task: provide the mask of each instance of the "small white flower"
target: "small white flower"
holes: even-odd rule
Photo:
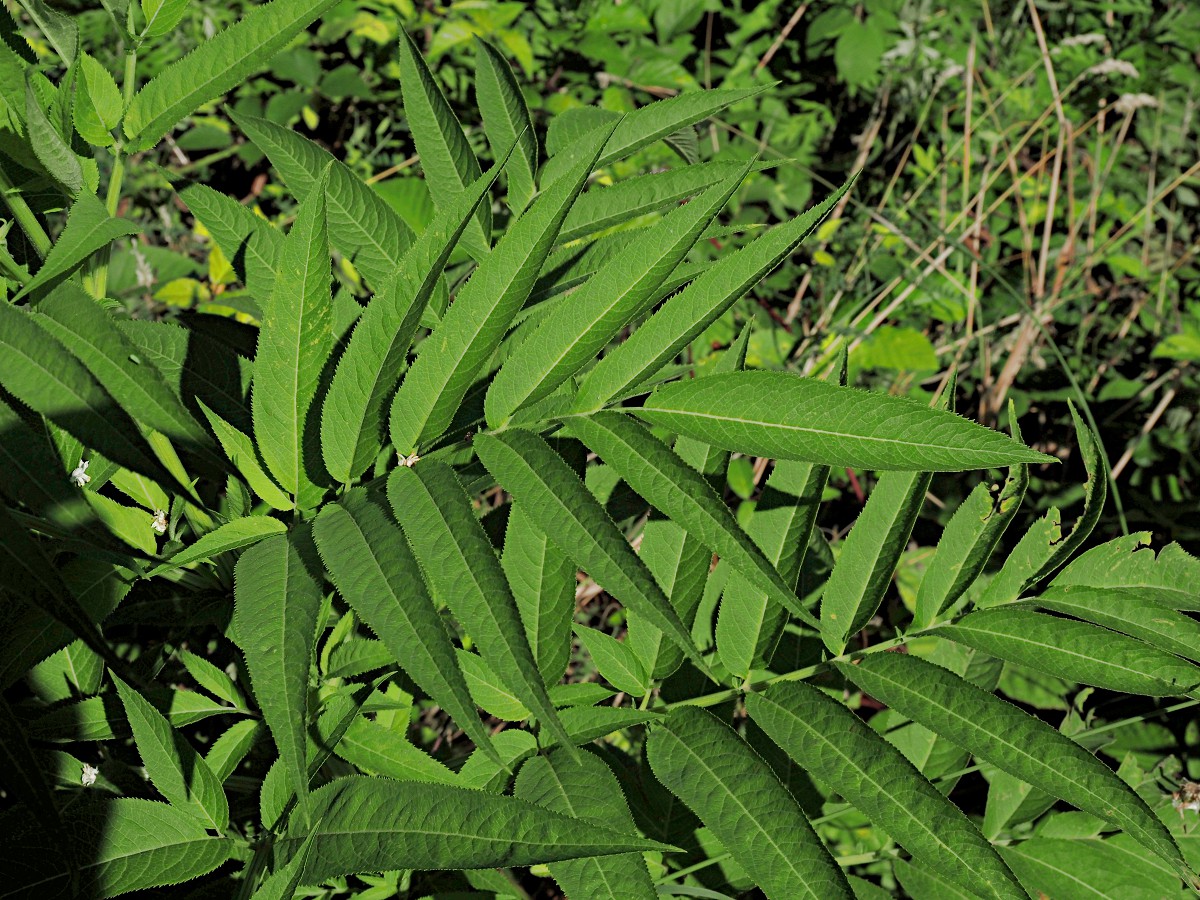
[[[155,509],[151,526],[160,536],[167,531],[168,525],[165,511],[160,509]]]
[[[1065,48],[1070,47],[1084,46],[1102,44],[1106,41],[1105,34],[1093,32],[1068,37],[1061,41],[1060,46]]]
[[[1134,65],[1124,60],[1116,59],[1107,59],[1089,68],[1085,74],[1101,76],[1113,76],[1118,75],[1131,78],[1140,78],[1140,73]]]
[[[400,465],[411,468],[415,463],[419,461],[421,457],[416,453],[414,452],[400,461]]]
[[[1155,108],[1159,106],[1159,102],[1154,96],[1143,93],[1122,94],[1113,104],[1113,108],[1117,113],[1128,115],[1139,109],[1146,108]]]
[[[90,461],[81,459],[77,467],[70,474],[70,481],[76,486],[81,488],[90,482],[91,478],[86,472]]]
[[[93,786],[99,773],[98,768],[86,763],[82,766],[81,783],[84,787],[89,787]]]

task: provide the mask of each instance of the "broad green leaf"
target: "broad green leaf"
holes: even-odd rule
[[[649,689],[650,676],[639,657],[626,644],[603,632],[577,624],[574,630],[581,644],[591,658],[602,677],[617,689],[635,697],[643,697]]]
[[[326,225],[326,172],[301,208],[280,252],[278,275],[270,300],[266,303],[258,339],[252,407],[256,445],[269,470],[283,489],[296,497],[297,506],[306,507],[319,497],[322,490],[311,482],[312,461],[305,459],[305,434],[312,401],[316,395],[323,366],[333,347],[328,233]]]
[[[209,873],[230,858],[237,846],[233,840],[210,835],[201,821],[187,812],[157,801],[124,798],[77,804],[68,825],[80,861],[80,880],[72,892],[68,869],[59,855],[46,853],[46,837],[37,829],[5,829],[9,836],[0,852],[0,867],[5,873],[5,897],[33,900],[68,894],[100,900],[143,889],[177,884]]]
[[[591,170],[591,164],[611,128],[589,140],[587,156],[554,189],[543,192],[535,203],[516,221],[462,289],[431,337],[421,344],[421,351],[396,394],[390,412],[390,434],[397,452],[405,456],[444,433],[480,369],[493,354],[509,324],[526,299],[568,209]]]
[[[133,733],[134,740],[148,777],[161,794],[175,807],[191,812],[219,833],[229,825],[229,807],[221,783],[184,737],[173,729],[166,718],[135,690],[116,677],[112,676]]]
[[[245,698],[229,674],[201,656],[181,648],[176,654],[188,672],[200,687],[232,707],[250,713]]]
[[[94,57],[85,53],[80,55],[80,67],[73,113],[75,127],[83,138],[91,144],[108,147],[113,143],[112,132],[118,128],[123,111],[123,103],[120,91],[111,75]]]
[[[1030,603],[1051,611],[1075,617],[1132,636],[1160,649],[1192,661],[1200,661],[1200,623],[1190,617],[1145,598],[1126,588],[1107,589],[1068,585],[1051,587]]]
[[[703,672],[707,669],[691,641],[690,635],[653,578],[609,516],[571,468],[541,437],[525,431],[510,431],[497,436],[479,434],[473,445],[483,464],[518,503],[523,503],[549,538],[619,601],[671,637]]]
[[[771,900],[851,898],[853,894],[844,876],[800,808],[763,759],[728,726],[706,710],[686,706],[673,711],[669,718],[652,730],[647,742],[648,761],[655,777],[690,808],[718,838],[729,853]]]
[[[580,746],[629,728],[658,720],[662,714],[648,710],[607,706],[589,707],[579,707],[566,708],[559,713],[561,721],[569,734],[572,744]],[[541,741],[543,747],[553,746],[558,742],[553,739]]]
[[[1110,769],[1074,741],[1032,715],[944,669],[908,654],[876,653],[866,655],[853,665],[839,663],[839,670],[870,695],[1017,778],[1121,828],[1158,855],[1178,865],[1179,853],[1165,828],[1141,798]]]
[[[204,42],[195,50],[159,72],[133,97],[124,120],[124,130],[128,139],[127,152],[136,153],[150,149],[181,119],[240,84],[250,75],[266,67],[274,55],[332,6],[335,0],[276,0],[251,8],[242,19]]]
[[[230,726],[214,741],[205,756],[205,762],[218,780],[223,783],[240,765],[254,745],[267,733],[267,729],[260,721],[252,719],[243,719]]]
[[[628,114],[617,123],[617,127],[605,144],[602,152],[591,167],[599,169],[683,128],[701,121],[732,104],[755,95],[766,88],[759,88],[694,91],[672,98],[651,103]],[[545,190],[564,175],[568,168],[579,162],[591,152],[585,148],[586,138],[579,141],[573,141],[547,163],[542,172],[542,189]],[[599,128],[588,133],[594,135]]]
[[[821,498],[828,476],[828,467],[783,460],[776,464],[756,505],[746,532],[794,593],[815,524]],[[716,629],[717,648],[721,661],[730,672],[743,678],[748,677],[752,668],[768,661],[788,610],[773,599],[771,594],[756,587],[740,572],[731,572],[722,595]]]
[[[388,497],[435,602],[448,606],[479,649],[484,660],[558,740],[566,742],[567,736],[549,699],[521,623],[519,613],[494,550],[454,472],[442,462],[426,460],[411,468],[397,467],[388,478]]]
[[[144,510],[122,504],[99,492],[84,491],[85,499],[100,522],[114,535],[130,546],[149,557],[153,557],[157,552],[156,534],[151,524],[151,516]]]
[[[168,560],[151,570],[145,577],[152,577],[166,571],[197,562],[208,561],[220,554],[242,548],[287,531],[287,526],[280,520],[268,516],[252,515],[230,521],[202,536],[192,544],[179,551]]]
[[[294,508],[293,501],[271,478],[262,467],[251,439],[208,408],[201,400],[197,399],[198,404],[206,417],[214,434],[226,455],[253,492],[275,510],[288,511]]]
[[[119,407],[82,364],[42,327],[33,314],[9,303],[0,304],[0,384],[17,398],[87,446],[127,468],[153,477],[161,484],[174,484],[173,479],[152,456],[136,425]]]
[[[233,626],[237,643],[244,653],[255,697],[278,748],[292,792],[303,798],[308,790],[306,747],[309,671],[323,591],[313,574],[315,566],[301,554],[308,551],[307,534],[298,538],[280,535],[261,542],[240,556],[235,569],[235,604]]]
[[[405,29],[401,28],[398,42],[400,79],[404,112],[435,207],[440,208],[454,204],[458,196],[481,176],[480,166],[459,122],[417,47]],[[464,246],[477,258],[482,259],[490,251],[491,204],[483,204],[476,210],[463,235]]]
[[[23,504],[30,510],[54,523],[82,531],[89,527],[90,514],[81,492],[66,478],[46,476],[46,461],[54,459],[57,452],[44,427],[35,427],[25,420],[9,405],[0,400],[0,433],[5,437],[0,443],[0,490],[9,498]]]
[[[488,733],[480,721],[456,660],[449,633],[426,592],[416,562],[402,533],[389,519],[385,510],[358,488],[346,494],[338,504],[327,505],[313,524],[319,552],[339,593],[388,648],[392,656],[424,691],[449,713],[472,741],[494,755]]]
[[[931,473],[885,472],[880,477],[842,544],[837,563],[821,596],[821,638],[833,656],[841,655],[851,637],[867,624],[877,611],[907,545],[932,479]],[[948,410],[953,402],[956,380],[952,374],[939,399],[935,400],[933,409]]]
[[[722,448],[753,455],[867,469],[909,471],[960,471],[1025,462],[1045,462],[1053,459],[950,412],[930,408],[909,399],[849,388],[785,372],[747,371],[673,383],[657,389],[634,413],[649,422]]]
[[[37,273],[15,296],[15,300],[56,283],[77,269],[91,254],[123,236],[139,233],[141,228],[129,220],[110,217],[105,207],[94,195],[84,192],[76,198],[68,213],[66,225]]]
[[[523,722],[531,716],[530,712],[517,696],[478,654],[459,649],[456,653],[456,657],[463,672],[472,697],[477,705],[487,713],[495,718],[511,722]]]
[[[413,237],[410,229],[381,196],[327,151],[290,129],[264,119],[231,114],[236,124],[268,157],[290,192],[303,203],[312,193],[322,172],[329,166],[327,206],[329,236],[333,246],[349,258],[373,288],[381,286],[393,275]]]
[[[1179,874],[1146,854],[1121,835],[1106,838],[1096,837],[1080,840],[1039,837],[1011,843],[1000,851],[1032,896],[1134,900],[1156,900],[1183,895]]]
[[[514,796],[562,814],[582,819],[589,819],[633,834],[636,828],[617,779],[607,765],[594,754],[583,754],[579,765],[560,750],[527,761],[522,766],[514,785]],[[654,900],[656,894],[644,859],[637,852],[554,862],[548,867],[551,875],[563,891],[574,900]]]
[[[25,95],[25,117],[29,142],[38,161],[49,175],[64,188],[72,198],[84,193],[85,175],[81,161],[48,117],[48,111],[43,104],[43,100],[33,83],[34,74],[31,70],[26,76]]]
[[[745,576],[755,587],[768,593],[773,600],[810,625],[816,625],[815,617],[801,606],[794,592],[737,523],[726,505],[704,478],[642,425],[620,413],[601,412],[572,421],[572,428],[592,450],[616,470],[629,485],[649,502],[698,538],[730,566]]]
[[[1100,545],[1081,554],[1055,577],[1051,586],[1059,587],[1075,585],[1127,589],[1174,609],[1200,611],[1200,561],[1176,544],[1169,544],[1156,554],[1151,549],[1141,549],[1151,541],[1150,532],[1138,532]]]
[[[969,819],[924,778],[903,755],[842,704],[809,685],[787,681],[747,697],[747,712],[761,728],[800,765],[835,789],[925,865],[985,896],[1025,899],[1024,891],[997,853]]]
[[[284,235],[275,226],[232,198],[203,184],[192,184],[179,192],[179,196],[209,233],[217,246],[234,267],[236,273],[247,289],[261,303],[266,303],[271,296]]]
[[[175,29],[187,8],[189,0],[141,0],[141,7],[145,20],[145,26],[142,34],[144,38],[152,38],[164,36]]]
[[[322,410],[321,441],[326,468],[336,480],[344,484],[363,473],[379,454],[384,435],[383,407],[401,375],[413,337],[422,316],[442,279],[444,268],[477,207],[483,201],[506,159],[502,157],[499,163],[469,186],[456,202],[445,205],[405,253],[394,276],[386,281],[363,313],[338,364]]]
[[[1005,605],[1017,600],[1022,594],[1024,586],[1032,582],[1036,574],[1052,557],[1055,547],[1061,540],[1061,516],[1057,507],[1051,507],[1049,511],[1029,525],[1003,563],[987,584],[981,596],[975,599],[975,607],[982,608]]]
[[[571,641],[571,624],[575,606],[576,568],[569,558],[541,529],[524,504],[514,502],[510,509],[501,561],[532,651],[546,684],[553,685],[560,680],[568,665]]]
[[[623,179],[607,187],[595,186],[580,195],[564,223],[559,235],[559,243],[566,243],[584,238],[684,200],[743,171],[743,163],[730,161],[718,161],[685,166],[661,172]],[[763,168],[764,164],[751,165],[751,170]]]
[[[488,423],[494,428],[506,425],[515,411],[548,395],[595,357],[630,321],[645,312],[663,281],[668,277],[743,180],[749,168],[743,167],[738,173],[676,209],[648,231],[639,247],[608,264],[572,295],[569,302],[555,306],[533,334],[521,344],[520,351],[506,361],[494,379],[486,397],[485,410]]]
[[[538,741],[531,732],[517,729],[506,729],[495,735],[493,743],[502,760],[498,761],[479,750],[473,751],[457,774],[459,786],[499,794],[507,791],[514,772],[522,761],[538,753]]]
[[[528,205],[535,193],[535,174],[538,162],[537,141],[526,102],[520,86],[506,60],[491,44],[477,36],[475,79],[476,96],[485,131],[494,156],[499,159],[502,153],[515,145],[516,151],[506,171],[507,203],[514,215],[519,215]]]
[[[21,0],[21,6],[57,53],[65,66],[69,66],[74,62],[78,49],[78,25],[73,17],[51,7],[42,0]]]
[[[1073,681],[1124,693],[1152,696],[1176,696],[1188,693],[1200,686],[1200,668],[1143,642],[1091,624],[1020,609],[1004,608],[975,612],[939,630],[939,635],[1017,664]]]
[[[919,866],[909,861],[895,860],[893,866],[896,877],[902,887],[913,900],[974,900],[977,895],[972,891],[942,876],[934,870],[923,866]]]
[[[335,754],[367,773],[376,774],[403,781],[417,781],[450,784],[458,783],[455,774],[428,754],[411,743],[402,732],[391,729],[360,716],[356,716],[349,727],[336,743]]]
[[[152,363],[140,360],[136,345],[118,328],[115,320],[92,298],[75,285],[63,284],[34,308],[39,324],[77,357],[127,413],[144,426],[155,430],[184,445],[205,444],[209,439],[207,434],[169,387]]]
[[[310,821],[319,822],[301,883],[314,884],[339,875],[397,869],[500,868],[551,862],[558,860],[670,847],[585,820],[568,817],[519,799],[462,787],[353,776],[338,780],[312,793],[308,804]],[[297,851],[308,834],[288,834],[274,842],[275,864],[283,864]]]

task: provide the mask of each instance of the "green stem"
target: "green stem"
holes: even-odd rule
[[[12,257],[4,243],[0,242],[0,265],[5,271],[7,275],[20,283],[28,282],[30,276],[29,271]]]
[[[7,173],[0,166],[0,193],[13,216],[33,245],[39,257],[44,259],[52,245],[50,238],[42,227],[35,214],[10,180]]]

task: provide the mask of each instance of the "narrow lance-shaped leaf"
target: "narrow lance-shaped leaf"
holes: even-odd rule
[[[229,808],[221,783],[183,736],[174,730],[163,715],[135,690],[113,675],[142,762],[152,783],[173,806],[193,812],[219,833],[228,826]]]
[[[396,394],[391,407],[390,434],[397,452],[406,455],[443,433],[482,366],[492,356],[511,320],[526,300],[566,213],[592,169],[592,163],[612,128],[604,128],[585,142],[588,149],[580,164],[552,190],[546,190],[516,222],[459,293],[440,324],[421,346],[421,352]]]
[[[700,234],[716,216],[745,177],[748,167],[673,211],[649,231],[636,248],[609,263],[572,295],[569,302],[557,305],[515,355],[509,358],[496,376],[484,401],[487,421],[494,428],[504,425],[516,410],[548,395],[595,357],[630,321],[645,311],[660,286],[695,243]]]
[[[435,206],[439,208],[453,204],[459,195],[480,177],[480,166],[449,103],[408,32],[401,27],[398,45],[400,78],[404,111]],[[477,258],[485,257],[490,249],[491,207],[486,204],[477,209],[463,236],[463,244]]]
[[[516,605],[495,552],[452,469],[439,461],[427,460],[411,468],[400,466],[388,478],[388,497],[435,601],[448,605],[494,671],[560,742],[571,744],[550,701],[523,630]]]
[[[259,461],[252,439],[225,421],[197,398],[197,403],[206,417],[218,441],[229,460],[253,492],[274,509],[288,512],[294,508],[293,500],[270,478]]]
[[[74,62],[78,49],[78,26],[74,18],[51,7],[41,0],[22,0],[21,6],[58,54],[64,64],[69,66]]]
[[[747,697],[747,711],[757,724],[795,761],[835,789],[923,863],[950,879],[986,896],[1026,900],[1026,894],[998,854],[970,820],[922,776],[902,754],[843,705],[810,685],[787,681]]]
[[[786,372],[748,371],[668,384],[652,393],[642,407],[630,410],[644,420],[723,448],[761,456],[877,470],[918,471],[959,471],[1024,462],[1045,462],[1053,459],[948,411],[932,409],[909,399],[843,387]]]
[[[484,465],[519,503],[524,503],[548,536],[611,594],[675,641],[702,671],[708,671],[675,610],[607,513],[571,468],[542,438],[527,431],[513,430],[496,436],[481,434],[475,437],[474,447]]]
[[[479,720],[465,682],[455,660],[454,648],[445,626],[425,590],[417,564],[400,530],[388,519],[386,512],[359,488],[347,493],[338,504],[327,505],[313,525],[318,549],[337,590],[382,641],[411,678],[441,706],[476,745],[495,757],[488,732]]]
[[[81,194],[85,184],[85,177],[80,160],[48,117],[41,98],[33,83],[34,74],[31,69],[26,75],[25,96],[25,116],[29,139],[37,159],[53,179],[65,188],[67,193],[73,197]]]
[[[15,296],[14,301],[56,283],[70,274],[83,264],[91,254],[123,236],[139,233],[141,228],[130,220],[111,217],[99,199],[85,192],[78,196],[68,212],[66,225],[37,273]]]
[[[111,74],[93,57],[85,53],[80,55],[80,67],[77,81],[73,117],[75,126],[81,136],[90,143],[101,146],[111,146],[113,142],[112,132],[118,127],[123,110],[122,96]]]
[[[124,119],[124,130],[129,140],[126,149],[130,154],[148,150],[182,118],[241,83],[251,74],[267,66],[274,55],[332,6],[335,0],[275,0],[249,10],[241,20],[201,44],[198,48],[159,72],[133,97]]]
[[[1125,588],[1108,589],[1066,585],[1061,587],[1053,586],[1028,603],[1056,612],[1094,623],[1144,641],[1158,648],[1193,661],[1200,661],[1200,622]]]
[[[625,341],[607,355],[585,376],[573,408],[581,412],[598,409],[629,389],[643,383],[657,372],[741,297],[781,263],[820,223],[853,183],[853,178],[819,204],[791,221],[774,227],[746,247],[725,256],[710,266],[690,285],[670,299]]]
[[[536,190],[534,178],[537,167],[537,141],[524,95],[507,61],[491,44],[476,35],[476,56],[475,85],[477,100],[486,134],[493,153],[498,160],[503,149],[516,146],[514,157],[506,170],[507,202],[514,215],[519,215],[531,201]]]
[[[514,796],[562,814],[604,823],[630,833],[635,833],[635,825],[616,777],[601,759],[591,753],[582,755],[582,765],[574,763],[559,749],[547,755],[536,757],[523,764],[514,785]],[[550,874],[566,894],[575,900],[653,900],[657,897],[644,859],[638,852],[561,861],[549,864]]]
[[[795,594],[737,523],[729,509],[706,480],[642,425],[619,413],[600,412],[574,421],[572,426],[586,444],[619,473],[633,489],[691,533],[776,602],[810,625],[816,626],[815,617],[801,606]]]
[[[1181,864],[1179,851],[1167,830],[1142,799],[1109,768],[1062,733],[1014,705],[936,665],[907,654],[872,653],[852,664],[837,664],[842,673],[876,699],[1015,777],[1121,828],[1174,866]]]
[[[245,547],[271,536],[285,533],[288,527],[280,520],[267,516],[252,515],[229,521],[201,537],[192,544],[175,553],[168,561],[157,566],[146,574],[148,578],[176,568],[198,562],[210,560],[220,554]]]
[[[739,864],[771,900],[850,898],[854,896],[839,867],[814,831],[800,807],[764,760],[728,726],[706,710],[683,706],[651,731],[646,745],[649,764],[658,780],[695,812]]]
[[[362,474],[378,455],[383,439],[383,405],[399,379],[418,323],[443,276],[443,269],[475,210],[486,196],[507,158],[503,158],[454,202],[443,206],[437,215],[405,253],[397,273],[385,283],[359,319],[339,363],[322,409],[321,430],[322,451],[329,474],[343,484]]]
[[[245,656],[255,697],[273,736],[293,791],[302,798],[308,791],[306,748],[309,667],[323,591],[312,575],[312,559],[307,564],[300,551],[309,549],[307,533],[293,538],[281,535],[266,539],[241,555],[235,570],[235,607],[233,624],[236,640]]]
[[[559,860],[644,850],[667,850],[671,847],[592,822],[566,816],[517,798],[454,786],[351,776],[314,791],[308,804],[310,821],[320,822],[315,828],[275,840],[275,862],[280,866],[298,852],[310,833],[316,833],[301,883],[315,884],[340,875],[401,869],[459,869],[502,868],[552,862]]]
[[[279,271],[272,296],[266,305],[259,334],[252,405],[256,443],[269,470],[285,490],[297,497],[297,504],[303,506],[321,493],[309,477],[311,467],[304,458],[305,426],[311,402],[316,394],[320,375],[333,343],[330,283],[330,265],[325,198],[328,173],[324,173],[307,201],[303,202],[280,252]]]
[[[382,286],[393,274],[412,238],[411,230],[384,199],[341,162],[320,146],[289,129],[267,120],[230,113],[236,124],[268,157],[292,194],[302,203],[310,197],[322,172],[328,167],[327,209],[330,240],[337,249],[351,259],[358,270],[373,287]]]
[[[1020,609],[1004,608],[976,611],[950,625],[939,627],[938,634],[1008,661],[1059,677],[1119,692],[1149,696],[1178,696],[1194,691],[1200,684],[1200,668],[1173,655],[1130,637],[1087,623]]]
[[[263,304],[271,298],[280,251],[285,238],[278,228],[232,198],[203,184],[193,184],[180,191],[179,196],[205,228],[231,264],[251,294]]]

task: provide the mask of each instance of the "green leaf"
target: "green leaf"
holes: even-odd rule
[[[571,624],[575,606],[576,568],[567,555],[544,533],[524,504],[513,502],[509,514],[501,562],[520,615],[528,641],[546,685],[554,685],[560,680],[568,665],[571,641]]]
[[[617,689],[635,697],[643,697],[649,689],[650,674],[637,656],[628,645],[605,633],[582,625],[576,625],[574,631],[602,677]]]
[[[48,113],[43,101],[33,83],[33,70],[26,74],[25,97],[25,116],[29,142],[37,159],[52,178],[64,187],[70,196],[75,197],[83,192],[85,177],[81,161],[48,117]]]
[[[154,38],[163,36],[175,29],[187,8],[189,0],[141,0],[141,7],[145,20],[145,26],[142,34],[143,38]]]
[[[151,570],[145,577],[149,578],[167,571],[197,562],[212,560],[217,555],[254,544],[268,537],[281,534],[287,531],[287,526],[280,520],[268,516],[252,515],[229,521],[203,536],[192,544],[173,555],[170,559]]]
[[[460,194],[481,176],[480,166],[452,109],[408,32],[401,27],[398,45],[400,79],[404,112],[436,209],[454,204]],[[463,236],[463,244],[479,260],[490,251],[491,204],[484,204],[477,209]]]
[[[520,347],[520,352],[508,359],[494,379],[486,397],[485,410],[488,423],[494,428],[505,425],[516,410],[547,396],[595,357],[630,321],[644,313],[664,280],[668,277],[743,180],[749,168],[744,166],[738,173],[673,211],[646,233],[638,249],[613,260],[571,296],[570,302],[557,305]]]
[[[429,302],[442,280],[443,270],[478,205],[483,201],[507,158],[503,158],[490,171],[476,180],[455,202],[444,206],[406,252],[394,276],[387,280],[362,315],[339,362],[322,410],[321,443],[326,465],[331,476],[343,484],[362,474],[378,455],[384,437],[383,406],[401,376],[414,333]]]
[[[48,287],[69,275],[85,262],[91,254],[123,236],[139,233],[141,228],[128,220],[110,217],[104,205],[93,195],[83,192],[77,197],[69,210],[66,225],[37,273],[15,296],[14,300]]]
[[[535,193],[535,174],[538,162],[537,141],[527,105],[520,86],[506,60],[491,44],[476,36],[475,91],[485,131],[494,156],[498,159],[515,144],[516,152],[506,172],[508,206],[514,215],[519,215],[528,205]]]
[[[730,89],[687,92],[679,96],[649,104],[630,113],[617,123],[617,127],[605,144],[602,152],[591,167],[599,169],[683,128],[701,121],[730,105],[759,93],[766,88],[757,87],[748,89]],[[547,163],[542,172],[542,190],[546,189],[564,175],[568,167],[575,165],[591,152],[584,147],[587,141],[586,137],[578,141],[574,141]],[[593,135],[600,129],[595,129],[588,134]]]
[[[938,630],[939,635],[1017,664],[1073,681],[1120,692],[1150,696],[1176,696],[1185,694],[1200,686],[1200,668],[1135,639],[1086,623],[1021,609],[1004,608],[978,611]]]
[[[514,867],[574,858],[670,847],[588,821],[565,816],[516,798],[461,787],[355,776],[338,780],[312,793],[309,803],[309,820],[319,822],[301,883],[314,884],[339,875],[397,869],[465,869]],[[289,834],[274,843],[276,865],[282,864],[297,852],[307,835]]]
[[[160,802],[125,798],[78,805],[68,824],[80,863],[80,882],[72,888],[62,856],[46,853],[45,836],[37,829],[11,829],[0,853],[0,867],[4,872],[7,897],[36,899],[67,894],[100,900],[143,889],[176,884],[205,875],[229,859],[238,845],[228,839],[209,835],[203,823],[189,813]]]
[[[107,147],[112,145],[114,139],[111,133],[118,128],[124,107],[121,94],[111,74],[93,57],[85,53],[80,55],[80,67],[73,113],[75,127],[83,138],[90,144]]]
[[[595,755],[583,754],[579,765],[560,750],[528,760],[522,766],[514,785],[514,796],[568,816],[595,821],[633,834],[636,828],[617,779],[607,765]],[[644,859],[637,852],[554,862],[548,867],[551,875],[567,896],[581,900],[653,900],[656,894]]]
[[[255,374],[252,407],[256,444],[268,469],[284,490],[294,495],[298,506],[307,507],[323,492],[311,481],[311,461],[305,461],[305,429],[311,403],[316,395],[322,369],[333,347],[329,252],[325,197],[328,174],[324,173],[307,201],[302,203],[280,253],[278,276],[271,298],[265,306],[255,360]]]
[[[442,462],[426,460],[411,468],[397,467],[388,478],[388,498],[436,602],[448,606],[479,649],[484,660],[555,737],[566,744],[567,736],[550,701],[527,641],[515,603],[494,550],[454,472]]]
[[[357,715],[337,743],[335,751],[338,756],[365,772],[382,775],[399,780],[454,784],[457,780],[455,773],[414,745],[402,733]]]
[[[10,303],[0,303],[0,383],[18,399],[90,448],[125,467],[152,476],[161,484],[174,484],[173,479],[150,454],[137,426],[119,407],[82,364],[45,330],[31,313]]]
[[[271,478],[261,466],[251,439],[208,408],[198,397],[197,402],[208,421],[213,432],[226,455],[250,488],[261,499],[274,509],[288,511],[294,508],[293,501]]]
[[[173,806],[191,812],[220,833],[229,825],[229,807],[221,783],[184,737],[173,729],[164,716],[136,691],[114,675],[113,679],[122,703],[147,775],[158,790]]]
[[[853,389],[784,372],[745,371],[673,383],[657,389],[634,413],[649,422],[722,448],[753,455],[867,469],[909,471],[959,471],[1025,462],[1045,462],[1053,459],[1028,448],[1007,437],[947,411],[932,409],[909,399]]]
[[[694,707],[681,707],[651,731],[647,744],[647,757],[656,778],[691,809],[717,837],[729,853],[771,900],[850,898],[853,894],[844,876],[792,796],[769,767],[731,728],[707,711]]]
[[[543,531],[569,556],[621,602],[672,638],[703,672],[707,670],[677,613],[609,516],[571,468],[541,437],[525,431],[509,431],[497,436],[479,434],[473,445],[483,464],[518,503],[524,503]]]
[[[756,505],[746,532],[794,593],[812,536],[820,503],[829,472],[828,467],[783,460],[776,464]],[[768,660],[782,627],[786,609],[773,599],[772,594],[755,587],[743,574],[732,571],[722,594],[716,629],[717,650],[723,665],[733,674],[746,679],[754,667]]]
[[[217,246],[231,263],[246,288],[261,304],[265,304],[271,297],[284,236],[275,226],[235,200],[202,184],[193,184],[180,191],[179,196],[209,233]]]
[[[1145,598],[1125,588],[1109,589],[1080,586],[1053,586],[1029,603],[1051,611],[1075,617],[1139,639],[1157,648],[1193,661],[1200,661],[1200,622]]]
[[[1139,549],[1151,541],[1150,532],[1139,532],[1102,544],[1083,553],[1059,573],[1052,583],[1054,587],[1079,585],[1106,588],[1124,588],[1174,609],[1187,610],[1200,610],[1200,592],[1195,588],[1200,582],[1200,561],[1174,543],[1167,545],[1156,556],[1154,550]]]
[[[1002,849],[1002,854],[1033,896],[1085,898],[1108,898],[1119,897],[1123,900],[1158,900],[1165,897],[1182,896],[1179,874],[1146,855],[1122,835],[1107,838],[1095,837],[1079,840],[1038,837],[1013,843]]]
[[[49,6],[42,0],[21,0],[21,6],[57,53],[65,66],[69,66],[74,62],[78,48],[78,26],[75,19]]]
[[[301,553],[310,549],[306,540],[280,535],[261,542],[240,556],[235,569],[235,606],[233,624],[236,640],[245,657],[255,698],[272,733],[292,789],[300,798],[307,794],[309,781],[306,755],[307,713],[309,670],[323,590],[312,573],[316,568]]]
[[[816,620],[799,602],[794,592],[737,523],[728,508],[706,480],[642,425],[619,413],[601,412],[572,421],[572,428],[590,448],[617,471],[637,493],[683,527],[776,602],[810,625],[816,625]]]
[[[488,714],[502,720],[512,722],[523,722],[531,716],[530,712],[515,694],[478,654],[459,649],[456,653],[456,657],[465,676],[469,690],[476,704]]]
[[[159,72],[135,95],[125,116],[124,129],[128,138],[127,153],[137,153],[150,149],[182,118],[240,84],[250,75],[266,67],[274,55],[332,6],[335,0],[275,0],[249,10],[241,20],[200,44],[198,48]]]
[[[207,660],[187,650],[180,649],[176,655],[199,686],[217,698],[237,709],[249,712],[244,696],[233,680],[226,672]]]
[[[218,780],[223,783],[229,778],[246,757],[251,749],[267,732],[266,727],[259,721],[252,719],[244,719],[233,724],[214,741],[205,756],[205,761]]]
[[[302,879],[303,871],[316,838],[317,832],[313,831],[304,840],[299,849],[286,864],[274,871],[255,891],[250,900],[293,900]]]
[[[524,303],[568,209],[591,170],[591,163],[611,128],[589,140],[587,156],[555,189],[544,191],[537,201],[516,221],[462,289],[429,339],[421,343],[421,351],[394,398],[390,416],[390,434],[397,452],[405,456],[444,433],[481,367],[490,359],[512,319]]]
[[[103,494],[92,491],[84,491],[84,497],[99,521],[115,536],[147,556],[153,557],[157,551],[156,534],[151,524],[152,519],[144,510],[122,504]]]
[[[1104,764],[1062,733],[1012,704],[936,665],[907,654],[869,653],[854,665],[838,664],[843,674],[883,703],[1023,781],[1123,829],[1149,849],[1177,866],[1181,856],[1169,834],[1144,801]]]
[[[1022,888],[997,853],[969,819],[924,778],[901,753],[844,706],[810,685],[786,681],[747,698],[747,712],[761,728],[800,765],[835,789],[925,865],[984,896],[1026,898]]]
[[[330,166],[327,193],[327,206],[329,237],[334,246],[350,259],[372,286],[381,286],[394,274],[405,251],[412,241],[412,231],[379,194],[327,151],[291,130],[266,120],[230,113],[236,124],[269,158],[288,189],[301,202],[307,200],[317,185],[319,176]]]
[[[184,445],[202,445],[208,442],[208,435],[169,387],[152,363],[141,361],[136,346],[117,326],[116,321],[94,300],[73,284],[64,283],[34,308],[40,325],[57,339],[80,360],[126,412],[144,426],[155,430]]]
[[[456,662],[450,636],[424,587],[419,568],[401,532],[388,518],[384,510],[359,488],[346,494],[338,504],[327,505],[313,523],[318,548],[332,580],[345,600],[376,634],[415,683],[435,700],[476,745],[495,756],[487,729],[480,722],[466,684]]]

